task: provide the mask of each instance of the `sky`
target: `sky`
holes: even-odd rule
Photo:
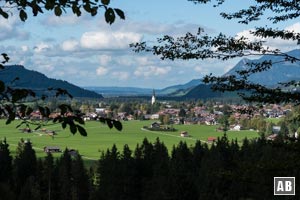
[[[84,13],[80,18],[66,12],[59,18],[50,13],[46,13],[35,17],[29,15],[29,19],[25,22],[20,21],[16,13],[7,20],[0,17],[0,45],[1,51],[7,53],[10,58],[9,64],[19,64],[28,69],[40,72],[51,78],[65,80],[79,86],[110,86],[152,88],[163,88],[173,85],[186,83],[193,79],[199,79],[208,74],[222,75],[235,65],[239,59],[225,61],[213,60],[193,60],[185,61],[179,60],[173,61],[161,59],[149,53],[134,53],[128,44],[142,41],[153,42],[159,37],[164,35],[181,36],[187,32],[196,33],[199,27],[203,28],[208,35],[215,35],[221,32],[233,36],[245,36],[252,40],[256,40],[248,31],[258,26],[271,26],[300,32],[300,22],[295,20],[273,25],[265,19],[246,25],[238,24],[236,20],[225,20],[218,13],[223,12],[233,12],[246,7],[251,1],[232,0],[220,7],[214,9],[212,5],[196,5],[186,0],[111,0],[111,7],[120,8],[125,12],[126,20],[117,19],[111,26],[105,22],[102,11],[95,17],[91,17]],[[274,48],[278,48],[288,51],[298,47],[292,41],[268,40],[267,44]]]

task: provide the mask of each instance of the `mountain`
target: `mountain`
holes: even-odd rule
[[[153,91],[153,89],[148,88],[128,87],[105,87],[89,86],[83,88],[96,92],[105,96],[139,96],[144,95],[148,96],[152,95]],[[202,80],[198,79],[195,79],[185,84],[181,84],[167,87],[162,89],[155,89],[156,96],[157,95],[169,95],[173,93],[175,93],[179,91],[184,91],[188,89],[196,86],[200,84]]]
[[[87,86],[89,87],[84,87],[84,88],[95,92],[102,95],[107,96],[130,96],[147,95],[152,95],[152,93],[153,89],[146,88],[130,87],[103,87],[91,86]]]
[[[103,98],[103,96],[95,92],[90,91],[79,87],[66,81],[58,80],[50,78],[39,72],[27,69],[20,65],[10,65],[12,66],[7,66],[2,70],[0,72],[0,79],[7,85],[11,85],[18,88],[25,88],[34,90],[38,94],[46,93],[48,88],[59,88],[67,90],[73,97],[97,98]],[[16,77],[20,78],[13,83],[12,82]]]
[[[267,55],[269,56],[262,56],[261,58],[253,60],[247,59],[243,59],[236,64],[233,68],[226,73],[225,72],[224,76],[233,75],[237,75],[236,71],[248,69],[250,67],[246,64],[249,63],[260,63],[263,61],[267,61],[271,60],[274,64],[272,66],[269,70],[256,73],[250,76],[249,79],[252,82],[267,86],[274,86],[280,82],[287,82],[291,80],[300,80],[300,63],[298,62],[290,63],[292,62],[279,62],[285,59],[284,58],[283,56],[273,56]],[[287,53],[287,54],[295,57],[300,57],[300,51],[299,49],[288,52]]]
[[[185,84],[181,84],[167,87],[156,92],[159,94],[163,94],[165,95],[175,93],[173,94],[178,93],[181,91],[187,91],[185,90],[190,89],[200,84],[201,84],[201,80],[199,79],[194,79]]]

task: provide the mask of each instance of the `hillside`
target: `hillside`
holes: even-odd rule
[[[200,84],[201,84],[201,80],[199,79],[194,79],[185,84],[181,84],[167,87],[158,91],[157,93],[159,94],[163,94],[166,95],[179,93],[180,91],[184,93],[181,94],[185,94],[186,93],[185,91],[194,87]]]
[[[77,86],[66,81],[58,80],[49,78],[43,74],[36,71],[26,69],[22,66],[18,65],[12,65],[10,66],[6,66],[5,69],[0,71],[0,79],[8,85],[19,88],[23,88],[30,89],[34,90],[37,94],[44,94],[47,89],[51,87],[52,88],[61,88],[66,90],[74,97],[97,98],[103,98],[103,96],[94,92],[81,88]],[[15,81],[12,86],[11,81],[15,79],[17,77],[20,79]]]
[[[273,64],[273,65],[269,70],[254,74],[249,77],[249,80],[252,82],[261,84],[267,86],[274,86],[280,82],[287,82],[291,80],[300,80],[300,63],[298,62],[290,63],[292,62],[279,62],[277,61],[282,61],[284,58],[281,56],[262,56],[261,58],[252,60],[244,58],[239,62],[230,70],[226,73],[225,72],[224,76],[232,75],[236,75],[236,71],[240,70],[244,70],[250,67],[246,64],[249,63],[259,63],[263,61],[273,60],[271,61],[273,62],[277,62],[279,63]],[[294,50],[286,53],[288,54],[299,58],[300,54],[300,50]]]
[[[105,87],[91,86],[87,86],[89,87],[84,87],[85,89],[93,91],[104,96],[129,96],[146,95],[152,95],[153,89],[146,88],[130,87]]]

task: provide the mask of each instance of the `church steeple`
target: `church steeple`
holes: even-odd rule
[[[151,102],[152,106],[154,104],[156,100],[155,92],[154,88],[153,90]]]

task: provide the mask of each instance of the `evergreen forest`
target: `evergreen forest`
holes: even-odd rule
[[[274,141],[267,141],[264,137],[254,140],[245,140],[241,146],[235,141],[229,141],[225,135],[211,145],[203,144],[198,140],[192,147],[182,141],[169,152],[165,145],[158,138],[154,143],[150,143],[146,138],[132,151],[126,144],[122,150],[118,150],[115,145],[100,154],[96,167],[87,168],[80,154],[72,154],[66,149],[60,158],[54,158],[51,153],[43,158],[37,158],[31,142],[22,140],[18,144],[15,157],[8,149],[9,145],[6,140],[1,141],[0,146],[0,199],[15,200],[94,200],[102,199],[109,200],[125,199],[132,200],[149,199],[153,200],[157,199],[162,200],[166,199],[179,200],[223,199],[273,199],[273,183],[274,177],[299,177],[300,158],[299,160],[300,146],[300,141],[288,141],[278,138]],[[281,199],[289,199],[288,196],[281,196]],[[296,186],[296,195],[300,192]],[[298,178],[295,185],[300,185]]]

